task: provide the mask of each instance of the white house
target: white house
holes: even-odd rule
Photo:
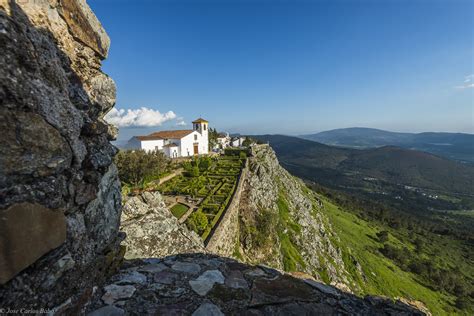
[[[234,137],[236,138],[232,138],[231,143],[230,143],[232,147],[241,147],[246,138],[244,137]]]
[[[165,155],[171,158],[184,157],[209,153],[208,128],[208,121],[201,118],[193,121],[193,130],[172,130],[155,132],[145,136],[135,136],[130,139],[127,145],[127,148],[132,149],[142,149],[148,151],[152,151],[156,150],[163,151]]]
[[[230,143],[231,139],[228,133],[219,133],[217,137],[217,147],[221,149],[225,149],[226,147],[230,146]]]

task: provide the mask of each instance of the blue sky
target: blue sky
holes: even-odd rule
[[[337,128],[359,126],[411,132],[436,131],[473,132],[474,69],[474,2],[455,0],[435,1],[224,1],[146,1],[88,0],[89,4],[100,20],[111,38],[109,57],[103,64],[103,70],[116,81],[118,91],[116,109],[123,109],[123,113],[114,112],[115,122],[121,125],[120,139],[161,129],[190,128],[189,122],[200,116],[210,120],[210,125],[222,130],[247,134],[264,133],[301,134]],[[135,111],[143,107],[147,110]]]

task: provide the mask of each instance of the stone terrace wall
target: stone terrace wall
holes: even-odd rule
[[[115,104],[115,83],[100,70],[102,60],[108,55],[109,39],[102,27],[84,0],[26,0],[22,1],[0,0],[0,132],[2,139],[0,150],[0,308],[51,308],[63,303],[69,307],[84,301],[120,259],[120,186],[116,168],[112,161],[117,149],[109,143],[116,135],[116,130],[103,121],[103,117]]]
[[[238,240],[239,228],[239,211],[241,195],[247,177],[248,169],[248,160],[246,160],[245,165],[241,172],[237,186],[232,199],[216,228],[207,243],[206,248],[209,252],[225,256],[230,256],[234,253],[235,246]]]

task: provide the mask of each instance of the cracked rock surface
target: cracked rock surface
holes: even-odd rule
[[[162,197],[159,192],[144,192],[139,195],[129,198],[123,206],[121,228],[122,231],[126,233],[127,237],[122,243],[127,248],[125,256],[128,259],[154,257],[161,257],[181,253],[206,252],[201,238],[194,232],[187,229],[185,225],[181,225],[176,218],[166,207]],[[195,269],[197,268],[189,265],[177,266],[176,269]]]
[[[262,266],[252,266],[230,259],[207,254],[183,254],[159,259],[138,259],[126,261],[121,269],[120,274],[111,278],[104,287],[98,289],[87,309],[89,315],[125,315],[298,315],[423,315],[423,313],[405,304],[378,297],[367,297],[363,299],[315,281],[299,279],[279,271]],[[127,285],[119,285],[124,279],[128,280]],[[179,269],[175,267],[194,267],[190,269]],[[145,283],[137,273],[146,277]],[[160,265],[161,269],[155,269],[156,265]]]

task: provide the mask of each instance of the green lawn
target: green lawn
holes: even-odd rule
[[[183,204],[179,203],[177,203],[171,208],[171,212],[175,217],[179,219],[180,218],[188,211],[189,207]]]

